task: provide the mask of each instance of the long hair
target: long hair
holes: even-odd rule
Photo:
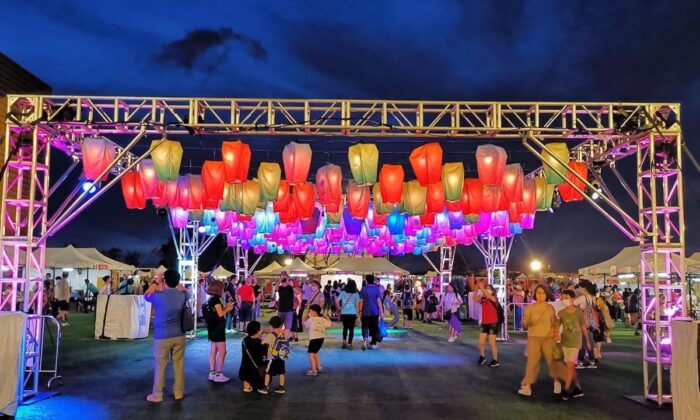
[[[548,301],[552,301],[551,295],[546,286],[542,284],[537,284],[533,290],[532,294],[532,298],[536,303],[537,299],[537,291],[540,287],[545,293],[546,297],[545,301],[548,302]]]
[[[348,279],[348,281],[344,289],[345,292],[351,294],[356,293],[358,292],[357,287],[355,280],[351,279]]]

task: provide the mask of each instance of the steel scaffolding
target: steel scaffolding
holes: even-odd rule
[[[130,151],[146,135],[219,135],[242,136],[266,135],[308,137],[326,136],[440,139],[451,138],[496,143],[522,138],[523,146],[540,159],[545,152],[569,170],[566,164],[547,148],[547,140],[567,141],[573,159],[586,163],[594,179],[583,179],[572,173],[586,188],[580,188],[567,180],[598,211],[632,241],[639,243],[642,271],[644,342],[644,396],[660,403],[671,401],[663,376],[671,362],[670,348],[665,346],[671,316],[686,315],[683,262],[685,237],[681,149],[680,104],[674,103],[397,101],[375,100],[122,97],[102,97],[67,95],[15,95],[9,95],[5,150],[8,168],[2,175],[2,203],[0,214],[0,245],[3,267],[0,286],[11,290],[3,303],[12,308],[41,313],[41,283],[45,240],[65,226],[148,155],[157,142],[139,157]],[[106,171],[114,175],[93,197],[76,190],[49,216],[49,199],[76,164],[51,186],[49,176],[51,150],[57,149],[79,161],[84,137],[95,136],[134,136],[126,146],[115,145],[118,157]],[[633,211],[618,202],[602,180],[601,170],[610,170],[635,202]],[[616,162],[630,156],[637,156],[636,191],[619,175]],[[500,241],[488,248],[499,254],[489,258],[492,281],[506,268]],[[440,275],[449,279],[452,261],[441,252]],[[180,269],[196,267],[196,258],[182,259]],[[249,273],[237,254],[237,271]],[[188,227],[186,239],[197,235]],[[669,312],[675,304],[679,309],[674,315]],[[528,176],[541,176],[541,169]],[[504,268],[494,266],[500,261]]]

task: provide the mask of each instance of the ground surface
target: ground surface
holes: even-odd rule
[[[151,339],[128,341],[96,341],[93,337],[94,315],[73,314],[70,326],[64,329],[60,360],[63,385],[58,388],[60,395],[19,409],[17,419],[212,419],[217,418],[288,419],[465,419],[672,419],[672,411],[651,409],[625,399],[624,395],[641,393],[642,386],[640,337],[633,337],[630,330],[618,328],[614,331],[613,344],[604,346],[604,358],[600,369],[579,371],[586,395],[580,399],[564,402],[553,399],[551,383],[544,368],[529,400],[516,394],[524,370],[523,341],[516,337],[514,343],[500,344],[500,369],[477,365],[476,326],[467,323],[460,343],[446,343],[447,331],[439,325],[416,324],[416,330],[392,330],[379,351],[343,350],[339,348],[339,329],[332,329],[321,354],[325,372],[316,378],[302,376],[309,367],[304,340],[300,341],[287,364],[287,395],[243,394],[237,375],[241,355],[240,338],[231,336],[228,341],[229,352],[224,372],[234,380],[227,384],[214,384],[207,381],[209,344],[205,337],[189,342],[186,351],[186,399],[174,402],[168,389],[164,403],[157,405],[148,404],[144,398],[150,392],[152,378]],[[169,370],[166,383],[172,385],[172,375]]]

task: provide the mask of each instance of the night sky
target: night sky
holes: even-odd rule
[[[91,95],[406,99],[441,100],[621,101],[681,101],[685,139],[692,152],[700,158],[700,121],[696,116],[700,111],[700,3],[689,1],[500,1],[496,2],[424,1],[249,1],[171,2],[162,0],[105,2],[11,0],[3,2],[4,25],[0,25],[0,50],[53,87],[54,92]],[[570,271],[612,256],[623,246],[632,245],[586,202],[565,205],[553,214],[539,212],[535,230],[522,235],[515,244],[510,266],[520,268],[534,255],[557,271]],[[127,211],[117,187],[48,242],[53,246],[68,244],[141,251],[147,262],[157,259],[152,251],[169,238],[167,224],[151,207],[142,211]],[[688,252],[700,250],[700,240],[696,234],[700,221],[700,175],[686,160],[686,231]],[[217,139],[190,137],[181,139],[186,150],[182,172],[197,172],[202,159],[216,155]],[[291,139],[266,140],[248,139],[258,160],[279,160],[283,145]],[[344,163],[348,142],[313,147],[320,165],[327,162]],[[509,162],[535,163],[517,142],[508,146]],[[394,145],[383,143],[381,161],[409,163]],[[474,170],[472,143],[457,158]],[[475,266],[482,262],[472,248],[461,255]],[[450,143],[449,150],[462,151],[461,144]],[[623,172],[633,173],[635,167],[622,165]],[[204,151],[188,155],[188,147]]]

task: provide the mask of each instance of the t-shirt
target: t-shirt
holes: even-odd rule
[[[309,333],[309,340],[317,339],[325,337],[325,330],[331,327],[332,325],[331,321],[323,317],[317,316],[313,317],[309,317],[304,323],[304,326],[308,329]]]
[[[361,293],[360,291],[363,300],[362,311],[362,316],[377,316],[381,313],[377,301],[382,298],[381,292],[377,286],[369,284],[362,288]]]
[[[261,292],[261,288],[260,286],[256,284],[257,285],[252,286],[253,288],[255,298],[257,298],[259,297]]]
[[[294,291],[293,286],[289,285],[284,287],[280,286],[278,290],[278,312],[289,312],[293,311],[294,307]]]
[[[236,292],[238,297],[239,295],[241,302],[251,302],[251,303],[255,300],[254,289],[250,285],[246,284],[238,288],[237,292]]]
[[[446,293],[442,295],[442,312],[455,312],[461,304],[461,298],[455,293]],[[497,324],[497,317],[496,322]],[[454,307],[454,311],[453,310]]]
[[[307,301],[311,299],[312,295],[312,287],[310,284],[306,283],[302,286],[302,299]]]
[[[406,290],[402,292],[401,297],[401,302],[404,308],[410,308],[412,305],[413,298],[413,294],[410,290],[406,291]]]
[[[178,289],[166,289],[162,291],[157,291],[149,295],[145,295],[145,300],[151,302],[155,310],[154,327],[154,339],[164,339],[183,336],[185,335],[181,328],[181,319],[182,309],[187,295]]]
[[[576,309],[574,312],[570,312],[564,309],[558,312],[559,325],[563,327],[561,335],[561,346],[567,348],[580,348],[582,344],[582,334],[581,325],[585,322],[583,314],[580,310]]]
[[[54,298],[59,301],[65,301],[69,300],[70,293],[70,289],[68,283],[65,279],[60,279],[56,281],[54,292]]]
[[[357,311],[356,306],[360,299],[360,293],[351,293],[341,292],[339,297],[341,309],[341,315],[357,315]]]
[[[592,299],[593,298],[582,295],[577,297],[574,300],[574,305],[578,307],[582,310],[586,309],[590,300],[592,304]]]
[[[103,295],[111,295],[112,293],[112,287],[111,282],[106,282],[101,288],[99,293]]]
[[[556,325],[555,320],[556,314],[554,309],[550,304],[546,303],[543,304],[535,303],[526,307],[523,322],[527,327],[528,331],[528,336],[544,338],[551,337],[552,327]]]
[[[275,349],[275,343],[277,335],[273,332],[274,333],[267,334],[263,340],[262,339],[262,344],[267,346],[268,351],[267,352],[267,359],[271,359],[273,356],[273,352]]]
[[[485,297],[481,297],[481,312],[482,310],[481,324],[498,324],[498,315],[496,307],[496,303],[490,300]]]

